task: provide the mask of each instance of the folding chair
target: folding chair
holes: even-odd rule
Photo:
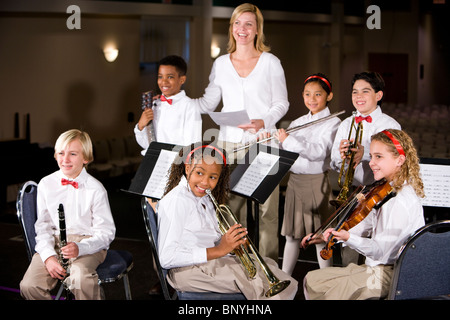
[[[34,226],[37,219],[37,184],[33,181],[28,181],[20,188],[16,204],[17,214],[18,218],[24,237],[27,254],[30,262],[35,252],[34,248],[36,244],[35,238],[36,236]],[[131,301],[131,291],[128,276],[128,272],[133,268],[133,259],[130,252],[122,250],[108,250],[104,262],[97,267],[98,281],[99,285],[116,281],[123,278],[126,299]],[[61,285],[55,298],[56,301],[60,298],[63,291],[63,286]]]
[[[170,293],[169,288],[171,288],[167,281],[167,276],[168,270],[161,267],[157,246],[158,234],[157,219],[156,214],[144,196],[141,201],[142,209],[146,228],[154,259],[156,266],[164,297],[167,300],[174,300],[178,297],[179,300],[246,300],[245,295],[238,293],[225,293],[205,292],[207,293],[199,292],[188,292],[176,291],[172,296]]]
[[[450,241],[450,220],[430,223],[416,231],[403,245],[399,251],[398,257],[394,265],[394,271],[388,298],[390,300],[423,299],[450,299],[450,248],[448,244]]]

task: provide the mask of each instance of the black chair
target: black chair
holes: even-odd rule
[[[394,265],[394,271],[388,298],[390,300],[429,299],[450,299],[450,248],[448,244],[450,241],[450,220],[430,223],[416,231],[403,245],[399,251],[398,257]]]
[[[20,188],[16,204],[18,220],[21,226],[25,242],[27,254],[30,262],[35,252],[34,248],[36,244],[35,237],[36,236],[34,226],[37,216],[37,184],[32,181],[28,181]],[[118,280],[123,279],[125,290],[125,295],[127,300],[131,300],[131,291],[128,277],[128,273],[133,267],[133,259],[130,252],[122,250],[108,250],[104,262],[97,267],[98,281],[99,285],[106,283],[110,283]],[[63,286],[61,285],[56,295],[55,300],[59,299],[63,291]]]
[[[158,276],[163,292],[164,298],[167,300],[174,300],[178,298],[180,300],[246,300],[245,296],[240,293],[230,293],[202,292],[186,292],[176,291],[172,294],[169,293],[171,288],[167,281],[167,276],[168,270],[161,267],[157,247],[158,235],[157,218],[152,206],[148,203],[147,199],[143,197],[141,202],[144,219],[145,224],[148,236],[157,270]]]

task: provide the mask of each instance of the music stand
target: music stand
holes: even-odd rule
[[[123,191],[147,197],[153,200],[159,200],[162,198],[168,177],[170,167],[179,152],[183,147],[178,145],[155,142],[152,142],[149,146],[145,155],[134,177],[128,190],[123,190]]]
[[[300,154],[279,149],[262,144],[253,144],[243,159],[239,160],[237,166],[233,171],[230,178],[230,186],[231,192],[247,199],[247,216],[248,226],[254,224],[253,230],[254,234],[253,237],[255,246],[259,248],[259,204],[264,203],[289,170]],[[254,208],[254,219],[252,212],[252,204]],[[248,227],[251,236],[251,229]]]

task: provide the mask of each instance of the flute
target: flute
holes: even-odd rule
[[[286,130],[286,133],[290,134],[291,133],[317,124],[338,116],[346,112],[343,110],[338,112],[331,114],[327,116],[301,125],[295,126]],[[234,153],[244,149],[249,148],[255,144],[266,142],[275,138],[274,136],[270,136],[272,137],[265,138],[254,142],[248,143],[243,146],[237,148],[232,151]]]

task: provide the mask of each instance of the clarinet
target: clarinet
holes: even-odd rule
[[[66,294],[66,299],[71,301],[72,297],[69,287],[66,282],[66,280],[69,275],[69,259],[64,258],[62,253],[61,250],[63,247],[67,245],[67,238],[66,231],[65,216],[63,204],[59,204],[58,212],[59,218],[60,239],[59,244],[59,261],[66,272],[66,276],[65,277],[62,281]]]
[[[69,259],[65,259],[62,254],[61,251],[62,247],[66,246],[67,244],[66,228],[65,221],[65,216],[63,204],[59,204],[58,212],[59,216],[60,239],[60,244],[59,242],[60,248],[60,260],[63,267],[66,271],[67,272],[68,267],[69,263]]]

